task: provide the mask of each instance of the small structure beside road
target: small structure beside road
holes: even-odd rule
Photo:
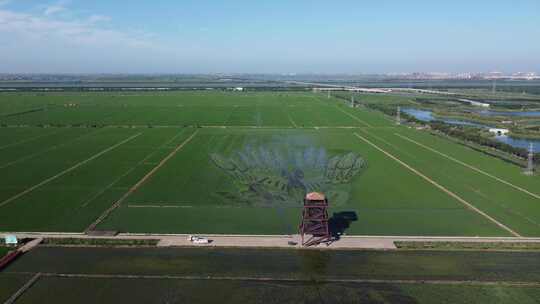
[[[494,133],[494,134],[499,136],[503,135],[507,135],[509,132],[509,130],[508,129],[496,128],[491,128],[490,127],[489,132]]]
[[[18,246],[18,240],[16,236],[14,235],[6,235],[5,238],[5,244],[8,246]]]

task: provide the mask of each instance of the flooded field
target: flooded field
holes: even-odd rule
[[[153,248],[75,248],[41,247],[13,263],[6,271],[16,273],[39,272],[43,273],[124,275],[183,276],[254,278],[274,280],[340,280],[363,279],[398,280],[472,280],[485,281],[496,280],[502,277],[509,281],[540,281],[540,264],[535,262],[540,258],[540,252],[451,252],[429,251],[339,251],[264,249]]]
[[[540,111],[493,111],[485,110],[483,111],[479,111],[478,114],[485,116],[501,116],[520,117],[540,117]]]
[[[40,247],[17,261],[0,274],[0,282],[5,282],[5,292],[12,292],[34,273],[41,272],[39,279],[16,303],[39,303],[44,300],[57,303],[217,303],[305,303],[312,302],[335,303],[440,303],[442,299],[463,298],[488,302],[508,298],[521,299],[520,303],[532,303],[540,294],[540,289],[534,283],[540,281],[540,265],[534,262],[540,258],[540,252],[515,252],[369,251],[271,250],[254,249],[144,248],[64,248]],[[491,281],[505,282],[505,286],[490,286]]]

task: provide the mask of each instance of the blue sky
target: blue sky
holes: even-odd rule
[[[27,0],[0,0],[0,72],[137,73],[212,73],[216,72],[237,73],[245,72],[272,73],[350,73],[419,72],[516,71],[540,71],[540,0],[469,0],[437,1],[405,0],[353,1],[280,0],[265,1],[249,0],[214,1],[210,0],[166,0],[160,1],[78,0],[37,1]]]

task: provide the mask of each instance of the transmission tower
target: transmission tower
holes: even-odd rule
[[[527,167],[524,173],[527,175],[533,175],[534,173],[534,148],[532,143],[530,143],[529,148],[528,158]]]
[[[329,90],[328,93],[327,98],[330,99],[331,95]]]
[[[400,118],[401,109],[399,105],[397,108],[396,120],[396,124],[399,125],[400,125],[401,121],[401,116]]]
[[[496,93],[497,85],[496,79],[494,79],[492,85],[492,93],[494,94]]]
[[[351,97],[351,107],[354,108],[355,107],[355,103],[354,94],[352,94]]]

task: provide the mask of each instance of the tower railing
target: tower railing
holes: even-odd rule
[[[328,202],[324,195],[317,193],[309,193],[304,200],[302,216],[302,221],[300,225],[300,233],[303,246],[309,247],[307,246],[317,245],[321,243],[326,243],[331,241],[331,237],[328,224],[329,217],[328,214]]]

